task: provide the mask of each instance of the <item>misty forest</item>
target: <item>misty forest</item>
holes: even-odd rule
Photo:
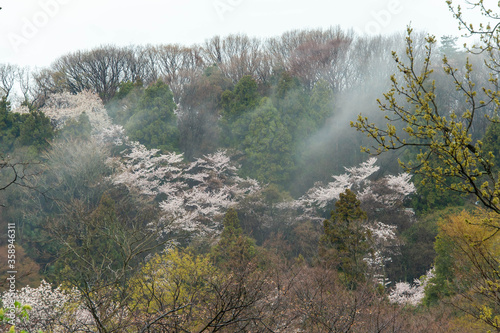
[[[487,10],[480,0],[471,10],[483,12],[484,26],[470,26],[459,9],[448,3],[463,33],[472,36],[464,48],[454,36],[434,36],[411,30],[393,35],[366,37],[335,27],[324,30],[295,30],[273,38],[259,39],[240,34],[212,38],[199,45],[140,45],[124,47],[108,45],[63,55],[46,68],[26,68],[0,63],[0,329],[8,332],[500,332],[500,121],[499,114],[500,33],[497,13]]]

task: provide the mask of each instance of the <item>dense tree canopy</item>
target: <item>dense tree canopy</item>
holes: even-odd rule
[[[14,296],[7,291],[0,294],[1,306],[17,315],[16,328],[0,310],[0,329],[105,332],[421,332],[467,332],[498,328],[497,234],[499,226],[498,134],[497,37],[495,27],[469,28],[471,33],[484,31],[482,53],[467,60],[453,36],[444,36],[436,53],[436,39],[422,34],[364,37],[339,29],[291,31],[265,41],[241,35],[216,36],[199,45],[103,46],[62,56],[49,67],[33,72],[16,66],[0,64],[0,229],[9,230],[15,226],[16,238],[0,232],[0,258],[7,258],[16,248],[18,286],[38,281],[39,287],[25,287]],[[375,154],[380,158],[368,158],[359,152],[360,144]],[[363,113],[353,125],[369,137],[346,126],[359,112]],[[408,173],[399,173],[396,156]],[[377,105],[374,98],[391,89]],[[436,65],[444,54],[443,70]],[[482,206],[490,209],[489,213],[477,211]],[[387,57],[393,49],[394,63]],[[381,154],[390,149],[395,155]],[[475,7],[485,10],[481,1]]]

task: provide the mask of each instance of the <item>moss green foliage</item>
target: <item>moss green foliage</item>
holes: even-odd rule
[[[326,82],[321,80],[316,83],[311,91],[306,90],[294,79],[294,84],[288,86],[286,90],[282,91],[282,100],[279,104],[284,121],[292,136],[292,144],[294,155],[294,168],[292,174],[293,183],[288,186],[289,190],[296,195],[300,194],[319,180],[328,181],[332,173],[344,171],[337,169],[337,165],[342,164],[341,160],[348,159],[343,165],[349,164],[353,161],[352,156],[357,155],[353,151],[354,141],[352,147],[343,136],[342,141],[337,138],[331,142],[323,137],[314,137],[321,129],[330,134],[335,130],[328,122],[329,118],[335,115],[335,108],[333,91]],[[347,155],[342,149],[350,150]],[[333,159],[337,163],[332,163]]]
[[[327,82],[320,80],[314,86],[311,94],[310,103],[310,108],[309,117],[314,121],[315,129],[319,129],[324,123],[326,119],[332,115],[334,108],[334,99],[333,92]]]
[[[417,189],[416,194],[412,199],[412,203],[411,204],[417,213],[425,214],[427,213],[431,214],[435,211],[449,207],[465,204],[465,197],[459,193],[448,191],[443,191],[435,180],[426,178],[422,175],[416,175],[414,178],[414,183]],[[447,179],[443,182],[448,185],[451,185],[452,181],[451,179]]]
[[[249,120],[249,115],[259,104],[262,97],[259,95],[256,81],[250,76],[244,76],[235,86],[233,91],[227,90],[221,95],[221,117],[220,122],[222,141],[225,146],[232,147],[237,147],[243,141],[248,130]]]
[[[300,144],[306,138],[317,130],[316,121],[320,122],[322,121],[314,116],[316,115],[311,113],[310,100],[310,93],[306,91],[297,78],[293,77],[287,73],[283,73],[278,81],[275,92],[272,96],[273,103],[280,114],[283,122],[291,135],[294,144]],[[316,104],[320,103],[317,99]]]
[[[62,270],[62,277],[81,288],[85,288],[85,283],[96,278],[106,281],[112,279],[112,276],[108,276],[105,272],[100,272],[98,267],[106,267],[109,269],[106,273],[111,274],[119,269],[121,265],[121,261],[120,244],[115,243],[122,235],[123,227],[118,223],[114,201],[105,193],[101,198],[100,202],[96,209],[85,217],[78,215],[84,212],[83,207],[75,207],[73,216],[68,218],[68,223],[59,223],[59,230],[53,233],[56,239],[64,240],[63,244],[66,244],[67,249],[62,248],[63,254],[59,259],[59,263]],[[79,228],[75,228],[71,225],[69,225],[75,223],[81,224]],[[90,256],[91,261],[83,260],[82,259]],[[90,277],[95,274],[94,278]]]
[[[286,184],[290,178],[290,173],[293,168],[292,149],[292,137],[283,122],[277,109],[273,107],[269,99],[263,99],[260,106],[249,116],[249,121],[248,130],[242,143],[241,147],[245,153],[245,159],[242,170],[247,176],[253,176],[258,180],[264,183]]]
[[[56,262],[50,276],[52,281],[59,283],[65,283],[77,289],[86,307],[100,331],[105,330],[120,331],[123,323],[116,319],[123,307],[128,303],[130,298],[129,287],[137,268],[144,261],[147,254],[155,253],[157,248],[163,244],[158,238],[158,231],[154,223],[156,218],[154,209],[144,202],[138,202],[131,198],[124,197],[123,189],[111,188],[101,196],[99,203],[96,207],[87,207],[78,200],[73,200],[70,207],[65,207],[64,215],[53,220],[51,228],[49,232],[53,241],[59,245]]]
[[[125,128],[130,139],[138,141],[150,149],[153,148],[169,151],[174,151],[178,149],[178,131],[176,122],[177,120],[174,111],[176,107],[172,93],[168,86],[161,81],[157,82],[144,90],[144,93],[139,100],[134,113],[126,123]]]
[[[33,155],[47,148],[48,145],[54,134],[50,121],[43,113],[33,109],[29,113],[21,114],[11,112],[10,104],[4,97],[0,101],[0,153],[12,152],[15,147],[26,147],[30,149]]]
[[[53,142],[49,152],[44,155],[43,164],[33,165],[31,172],[36,175],[35,189],[16,187],[5,193],[4,202],[6,206],[2,213],[6,220],[19,226],[18,238],[29,257],[33,258],[43,269],[47,269],[59,255],[60,246],[51,234],[56,219],[64,220],[64,217],[71,208],[76,208],[78,203],[86,207],[93,208],[97,207],[103,194],[110,185],[106,177],[110,175],[111,169],[106,163],[109,152],[100,145],[92,141],[63,139]],[[19,202],[23,202],[23,210],[18,209]]]
[[[238,149],[244,153],[242,171],[244,175],[255,178],[264,183],[274,183],[286,188],[290,187],[292,178],[298,163],[302,163],[304,155],[309,148],[305,144],[308,138],[324,125],[325,121],[333,113],[333,94],[326,82],[320,81],[315,85],[312,91],[307,91],[301,84],[297,78],[285,72],[280,74],[271,90],[271,96],[265,98],[259,94],[257,82],[251,76],[245,76],[237,83],[232,91],[228,90],[221,95],[221,116],[220,123],[222,143],[227,147]]]
[[[230,122],[234,121],[245,113],[254,109],[258,104],[261,97],[258,91],[258,88],[256,80],[250,76],[244,76],[235,86],[233,91],[227,90],[221,95],[221,103],[223,111],[222,114],[223,118]]]

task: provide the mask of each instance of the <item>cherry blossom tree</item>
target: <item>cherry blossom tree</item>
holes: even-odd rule
[[[385,190],[379,188],[378,191],[375,187],[376,182],[369,183],[363,190],[358,193],[360,200],[365,201],[372,200],[388,208],[392,208],[397,205],[401,205],[404,199],[417,191],[414,185],[411,181],[412,176],[406,173],[402,173],[396,176],[392,175],[388,175],[380,180],[378,182],[379,187],[385,187]]]
[[[402,203],[404,199],[416,191],[415,185],[411,182],[411,175],[407,174],[391,175],[386,176],[379,180],[373,181],[368,179],[380,169],[376,164],[377,158],[371,158],[357,166],[349,168],[345,167],[346,173],[332,176],[334,180],[325,185],[318,183],[297,200],[283,204],[281,208],[293,208],[302,212],[300,219],[322,221],[323,211],[333,208],[334,202],[338,200],[341,193],[348,189],[354,192],[361,202],[370,201],[374,201],[386,208],[393,207]]]
[[[242,179],[237,174],[237,167],[232,164],[228,155],[223,151],[219,151],[213,154],[206,155],[190,163],[184,163],[182,154],[172,153],[162,154],[156,149],[149,150],[139,143],[133,142],[123,154],[122,159],[116,158],[110,163],[115,163],[117,171],[113,178],[114,184],[124,184],[132,190],[149,197],[158,199],[160,208],[162,212],[163,232],[170,235],[179,233],[191,235],[208,236],[217,236],[221,230],[222,217],[227,208],[236,204],[247,195],[259,189],[258,183],[252,179]]]
[[[58,93],[50,95],[41,111],[51,119],[56,129],[61,129],[68,120],[78,120],[81,114],[85,113],[88,117],[94,133],[99,132],[112,125],[102,102],[98,95],[89,91],[82,91],[75,95],[68,92]]]
[[[393,225],[389,225],[381,222],[374,222],[364,227],[370,232],[372,242],[371,247],[373,251],[366,256],[364,260],[367,264],[370,272],[378,283],[385,285],[387,281],[385,270],[386,264],[392,261],[392,255],[399,253],[399,249],[400,241],[396,232],[397,226]]]
[[[39,287],[35,288],[27,286],[16,292],[4,292],[1,299],[3,305],[18,303],[31,308],[28,313],[29,316],[27,320],[21,320],[18,315],[15,325],[19,329],[23,329],[29,332],[36,332],[40,331],[49,332],[71,332],[82,331],[83,329],[92,327],[92,320],[90,314],[81,306],[79,293],[76,289],[64,290],[60,287],[54,288],[43,279]]]
[[[320,224],[334,207],[339,198],[340,194],[348,190],[354,193],[361,202],[362,209],[367,212],[368,219],[363,223],[363,227],[370,235],[370,250],[363,258],[369,269],[367,273],[380,283],[385,284],[387,279],[386,268],[393,258],[401,254],[400,247],[402,243],[400,239],[401,227],[412,223],[414,217],[410,210],[404,209],[404,201],[416,191],[409,174],[389,175],[373,180],[375,173],[381,168],[376,165],[377,159],[371,158],[357,166],[345,168],[346,172],[340,175],[333,175],[333,180],[327,184],[316,183],[314,187],[310,189],[301,197],[296,200],[280,203],[276,206],[283,211],[292,211],[293,219],[282,221],[289,224],[298,224],[308,221]]]
[[[431,268],[426,274],[419,279],[415,279],[413,284],[405,282],[400,282],[396,284],[394,289],[390,292],[389,297],[389,302],[398,304],[407,305],[418,306],[422,301],[425,295],[425,288],[431,283],[430,281],[435,275],[434,268]]]
[[[127,143],[129,140],[125,133],[125,129],[121,125],[111,124],[110,126],[102,128],[102,130],[96,135],[96,139],[103,144],[110,144],[119,147]]]

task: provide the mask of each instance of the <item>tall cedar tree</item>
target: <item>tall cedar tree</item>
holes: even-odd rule
[[[348,189],[345,192],[340,194],[340,198],[335,204],[335,211],[331,211],[331,218],[324,221],[324,233],[320,239],[319,255],[325,260],[336,263],[340,272],[342,272],[347,285],[351,287],[355,287],[357,282],[361,282],[365,280],[366,263],[363,259],[370,250],[370,241],[371,235],[368,229],[363,226],[363,222],[367,219],[367,214],[360,207],[361,203],[353,192]]]
[[[255,257],[255,245],[253,240],[245,236],[241,227],[237,211],[231,207],[225,214],[223,222],[224,228],[221,235],[219,243],[212,249],[212,256],[216,264],[220,265],[223,268],[234,269],[235,265],[241,265],[244,267],[251,259]]]

